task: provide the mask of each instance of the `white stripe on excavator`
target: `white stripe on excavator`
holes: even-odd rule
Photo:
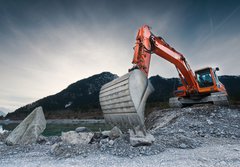
[[[134,107],[134,106],[133,102],[129,101],[129,102],[122,103],[110,105],[102,106],[103,111],[105,109],[122,108]]]
[[[125,96],[116,98],[110,100],[100,101],[101,105],[104,105],[102,106],[106,105],[118,103],[121,102],[119,103],[124,102],[132,101],[130,96]]]
[[[100,95],[100,98],[111,95],[116,93],[117,95],[119,92],[123,92],[124,91],[129,92],[129,88],[128,85],[123,85],[125,86],[118,87],[114,89],[111,91],[106,92],[104,93],[100,93],[99,97]]]
[[[124,80],[128,80],[129,76],[129,73],[125,75],[110,82],[102,86],[102,89],[106,89],[114,84],[116,84],[123,81]]]
[[[108,92],[106,91],[111,91],[113,89],[117,87],[121,87],[120,86],[128,84],[128,80],[124,80],[124,81],[118,83],[110,86],[106,88],[102,88],[100,92],[103,93]]]
[[[134,107],[130,107],[128,108],[123,108],[109,109],[103,110],[104,115],[106,113],[116,112],[121,113],[129,112],[133,112],[137,113]]]
[[[106,96],[100,97],[100,102],[103,102],[111,100],[120,98],[130,96],[129,93],[129,91],[128,90],[124,90],[124,91],[119,92],[111,94],[112,95],[108,95]]]

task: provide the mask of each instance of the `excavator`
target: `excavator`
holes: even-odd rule
[[[228,105],[227,93],[224,85],[220,82],[216,73],[219,69],[219,68],[206,67],[194,72],[191,69],[185,57],[168,44],[162,37],[156,36],[150,31],[151,28],[147,25],[143,25],[138,31],[136,39],[136,43],[134,49],[133,66],[128,73],[102,86],[99,97],[100,104],[104,115],[105,121],[111,124],[128,128],[140,127],[140,129],[144,129],[144,115],[145,105],[148,97],[154,90],[154,89],[151,83],[148,79],[151,55],[153,53],[173,64],[176,68],[182,85],[178,87],[174,94],[176,96],[169,99],[169,107],[183,107],[195,104],[210,103],[217,105]]]

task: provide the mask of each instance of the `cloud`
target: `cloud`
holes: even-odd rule
[[[226,37],[225,35],[220,36],[216,36],[213,38],[207,41],[203,44],[198,47],[195,48],[193,52],[195,52],[193,66],[196,68],[201,68],[201,66],[211,66],[216,67],[216,66],[220,67],[221,70],[219,74],[224,75],[224,74],[233,75],[238,75],[240,74],[239,63],[237,60],[238,57],[240,57],[240,48],[237,46],[240,46],[240,32],[239,34],[235,34],[235,35],[230,37]]]
[[[115,1],[117,2],[103,1],[99,2],[91,1],[87,3],[82,1],[43,1],[34,3],[27,1],[23,3],[16,1],[5,4],[0,6],[2,14],[0,17],[0,72],[0,106],[15,109],[21,106],[32,102],[42,97],[59,92],[70,84],[76,81],[103,71],[108,71],[121,75],[125,74],[131,66],[135,36],[139,27],[144,24],[148,24],[153,28],[152,30],[155,35],[164,37],[167,42],[177,50],[183,53],[189,61],[194,70],[200,66],[218,65],[222,70],[222,74],[239,74],[239,68],[231,68],[233,64],[237,63],[236,59],[239,55],[239,31],[233,30],[230,32],[222,32],[222,29],[226,28],[226,24],[236,25],[232,22],[238,13],[238,11],[233,12],[220,26],[216,26],[214,18],[212,22],[212,27],[219,27],[216,32],[205,39],[205,34],[211,33],[211,26],[206,18],[201,17],[201,13],[196,13],[192,8],[194,3],[190,1],[181,2],[177,1],[170,2],[164,1],[157,2],[155,1],[142,2],[134,1]],[[160,75],[164,77],[177,77],[177,71],[173,65],[153,54],[150,69],[150,75]],[[195,17],[199,16],[199,22]]]
[[[56,93],[66,87],[73,82],[86,77],[105,71],[109,71],[120,74],[124,74],[131,65],[132,53],[132,46],[123,41],[120,36],[116,36],[118,28],[110,27],[104,27],[95,26],[95,28],[90,30],[84,29],[79,24],[64,24],[60,27],[56,28],[49,26],[49,25],[33,32],[25,32],[15,28],[16,27],[10,27],[14,35],[14,39],[9,40],[10,45],[8,44],[0,46],[2,51],[0,59],[1,63],[0,69],[1,87],[9,96],[6,97],[2,91],[0,104],[3,106],[12,108],[13,104],[18,107],[24,104],[29,103],[41,97]],[[16,95],[19,99],[14,98]],[[19,100],[21,96],[23,99]]]

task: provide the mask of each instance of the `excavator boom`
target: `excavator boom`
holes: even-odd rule
[[[168,44],[165,42],[163,38],[154,36],[151,32],[149,26],[145,25],[139,29],[138,34],[136,40],[136,44],[134,53],[134,57],[132,63],[134,64],[142,71],[148,76],[149,69],[150,63],[151,53],[154,53],[159,56],[163,58],[171,63],[175,65],[182,83],[188,92],[189,91],[193,92],[197,90],[197,83],[195,79],[195,77],[190,67],[185,58],[182,54],[178,52]]]

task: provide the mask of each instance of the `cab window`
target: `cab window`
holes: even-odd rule
[[[206,70],[197,71],[196,74],[198,83],[200,87],[206,87],[213,86],[213,82],[210,71],[209,69],[204,69]]]

